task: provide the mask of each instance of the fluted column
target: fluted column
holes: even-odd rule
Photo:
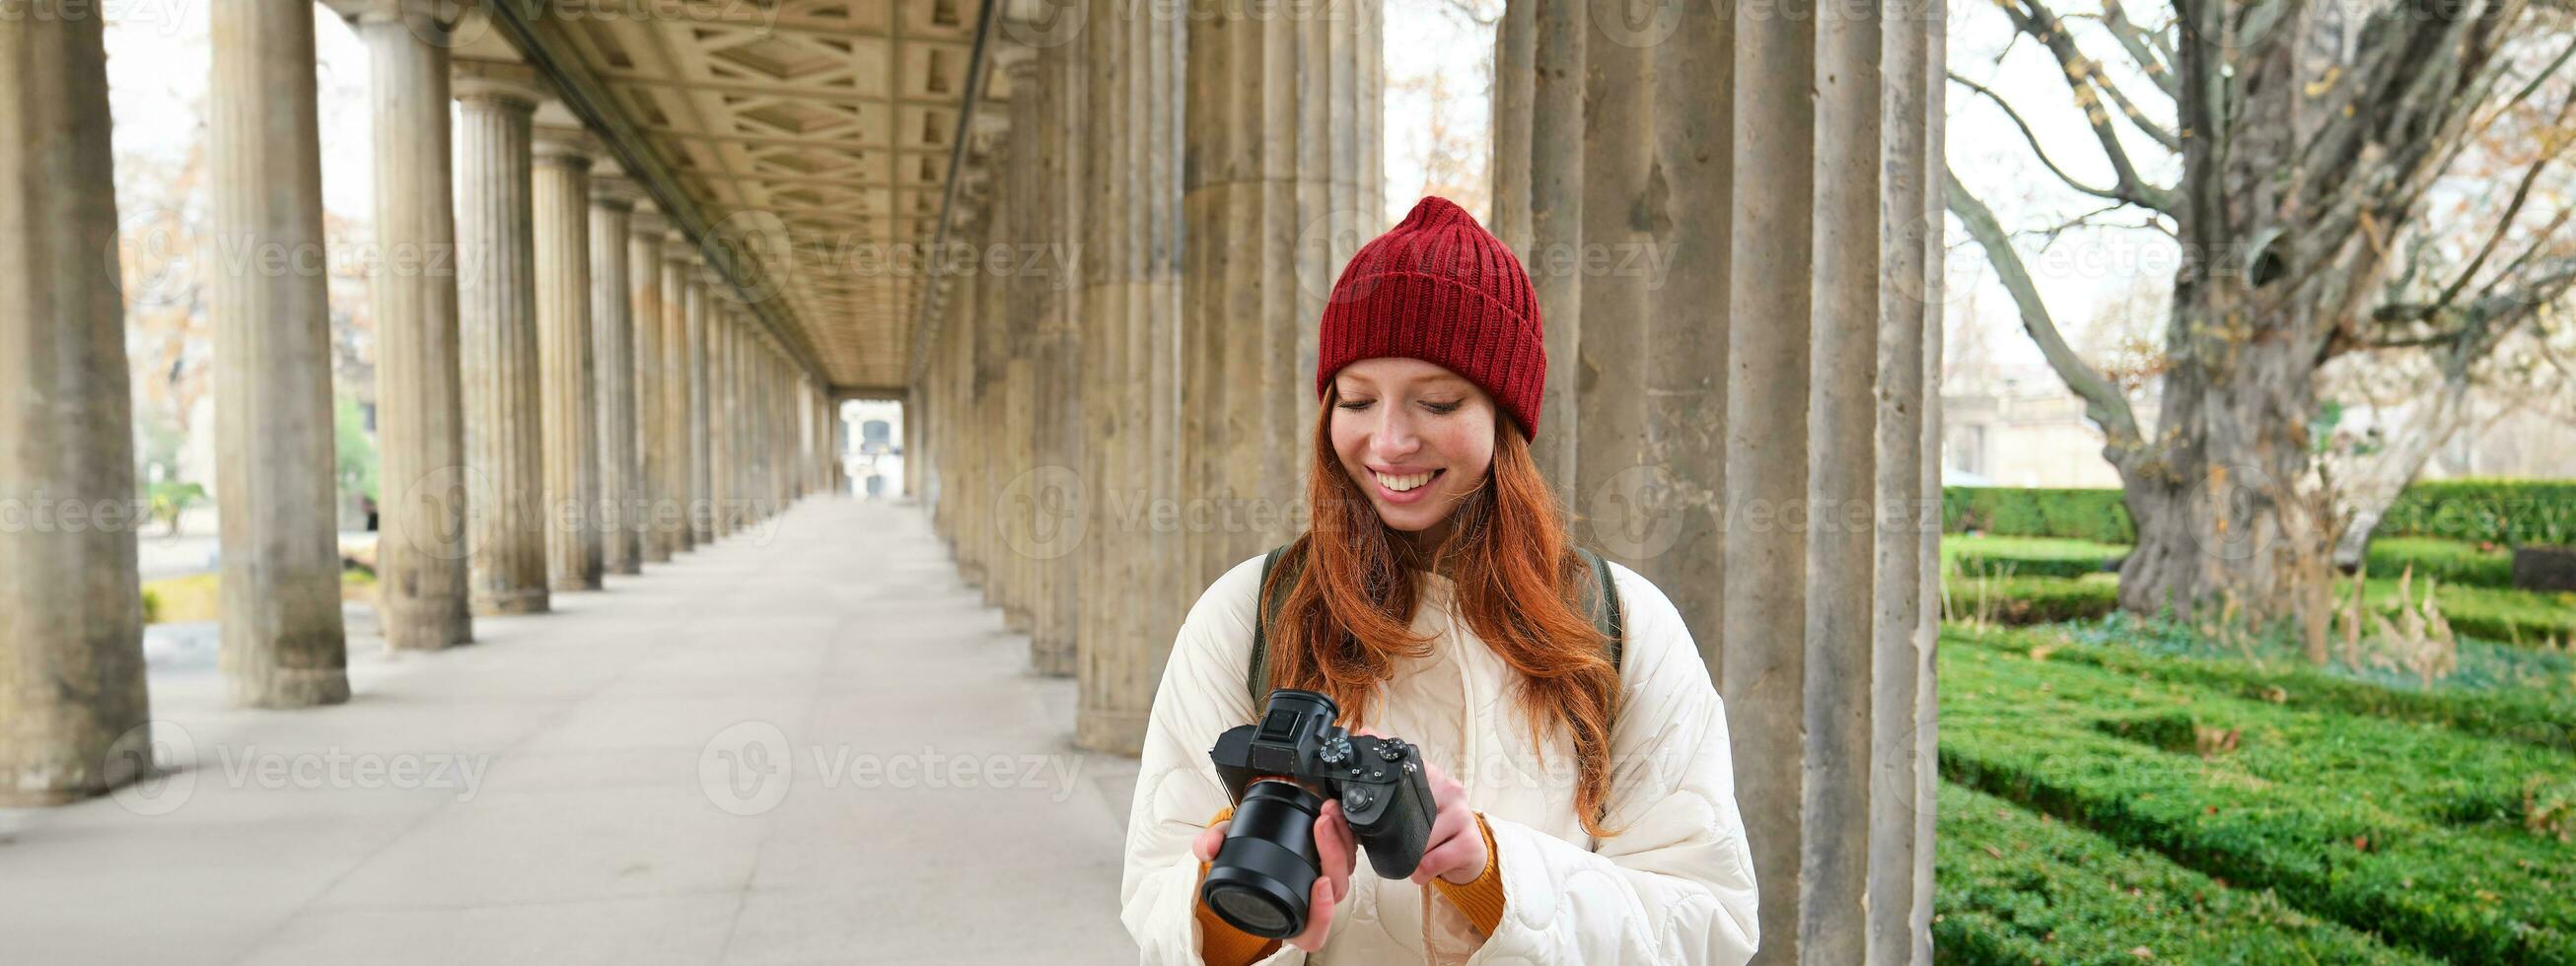
[[[640,500],[642,470],[637,445],[634,331],[627,257],[630,214],[640,193],[633,183],[617,176],[593,178],[589,217],[591,303],[597,420],[603,570],[611,574],[639,575],[643,561]]]
[[[1283,16],[1252,0],[1224,0],[1190,24],[1186,191],[1184,338],[1186,475],[1217,522],[1213,533],[1189,541],[1188,581],[1202,587],[1235,563],[1295,537],[1286,509],[1304,497],[1304,447],[1279,443],[1307,438],[1318,410],[1314,393],[1315,321],[1337,275],[1359,243],[1383,229],[1384,196],[1373,171],[1381,123],[1377,0],[1314,7],[1301,15]]]
[[[1671,597],[1706,657],[1728,711],[1737,789],[1760,885],[1763,958],[1781,962],[1928,962],[1931,818],[1937,428],[1924,413],[1936,400],[1938,305],[1922,297],[1938,276],[1939,10],[1846,8],[1833,17],[1783,17],[1768,9],[1677,5],[1638,20],[1615,0],[1538,0],[1512,6],[1498,35],[1497,228],[1532,257],[1551,354],[1546,465],[1590,523],[1577,537],[1643,572]],[[1553,270],[1564,252],[1635,253],[1644,271]],[[1574,358],[1584,378],[1560,389],[1553,365]]]
[[[698,463],[691,428],[697,390],[692,376],[698,350],[691,323],[690,288],[698,255],[675,230],[664,234],[662,253],[662,418],[668,457],[664,474],[666,498],[673,512],[667,523],[674,553],[693,550],[698,544],[693,520],[696,506],[695,469]]]
[[[601,589],[603,540],[598,518],[600,488],[591,310],[588,172],[598,149],[585,133],[549,128],[536,132],[533,189],[537,303],[543,376],[544,472],[550,586],[558,592]]]
[[[1036,511],[1050,514],[1044,539],[1031,541],[1042,574],[1032,622],[1032,664],[1038,673],[1056,676],[1073,675],[1082,598],[1079,541],[1066,514],[1075,476],[1084,466],[1083,347],[1080,322],[1081,291],[1077,257],[1084,200],[1081,141],[1084,137],[1084,43],[1074,42],[1041,47],[1036,54],[1036,78],[1027,90],[1036,101],[1036,182],[1028,202],[1030,243],[1039,246],[1041,268],[1033,308],[1036,327],[1031,353],[1036,364],[1030,381],[1039,404],[1033,429],[1037,470],[1026,488]]]
[[[709,468],[710,527],[713,540],[731,535],[733,528],[732,502],[736,499],[735,452],[740,440],[732,424],[733,356],[733,318],[721,298],[710,301],[706,315],[708,355],[706,452]]]
[[[20,516],[0,536],[0,777],[0,806],[52,805],[102,793],[151,772],[146,688],[135,530],[144,511],[134,499],[131,407],[116,248],[118,234],[105,69],[100,17],[0,17],[0,223],[0,396],[0,511]]]
[[[705,546],[715,539],[714,471],[710,463],[710,394],[714,369],[712,355],[716,349],[711,330],[714,322],[705,272],[694,249],[690,251],[686,284],[686,333],[682,347],[688,372],[689,397],[686,416],[691,457],[689,475],[691,546]]]
[[[212,62],[208,132],[214,236],[253,252],[278,271],[229,270],[212,272],[212,313],[216,336],[216,489],[221,511],[223,620],[220,663],[231,702],[256,707],[297,707],[345,702],[349,697],[336,530],[335,430],[316,104],[313,16],[301,6],[234,4],[211,8]]]
[[[472,603],[476,614],[534,613],[548,610],[547,509],[541,459],[543,436],[531,190],[531,118],[545,92],[533,68],[521,64],[458,60],[455,66],[455,93],[459,102],[456,174],[460,325],[470,515]]]
[[[1128,14],[1116,0],[1096,0],[1090,12],[1088,77],[1093,129],[1104,151],[1093,156],[1090,180],[1098,210],[1087,222],[1105,226],[1096,246],[1107,262],[1097,301],[1085,302],[1086,321],[1099,309],[1100,332],[1123,345],[1105,353],[1099,371],[1105,379],[1086,384],[1085,406],[1108,414],[1098,434],[1114,473],[1095,476],[1095,493],[1131,500],[1176,499],[1180,490],[1179,425],[1180,112],[1183,87],[1183,19]],[[1187,587],[1180,548],[1186,534],[1156,527],[1149,515],[1138,525],[1093,529],[1109,560],[1104,573],[1135,607],[1113,607],[1102,633],[1079,643],[1076,739],[1088,749],[1134,755],[1139,750],[1151,701],[1180,618],[1201,587]]]
[[[670,460],[666,394],[670,391],[663,378],[665,333],[663,236],[669,227],[650,200],[640,201],[629,219],[627,247],[629,317],[632,325],[634,365],[630,377],[635,390],[634,429],[638,457],[636,502],[641,556],[645,563],[669,562],[676,546],[668,481]]]
[[[466,470],[451,175],[450,77],[448,24],[427,2],[384,0],[356,16],[357,32],[370,50],[376,244],[381,254],[372,267],[381,488],[377,572],[380,615],[387,646],[397,649],[437,649],[470,641]]]

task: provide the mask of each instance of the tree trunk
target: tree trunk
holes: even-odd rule
[[[2295,615],[2310,589],[2302,581],[2327,551],[2327,528],[2320,527],[2308,493],[2311,470],[2307,426],[2315,405],[2316,356],[2297,340],[2255,338],[2235,342],[2221,334],[2178,347],[2167,375],[2156,438],[2167,442],[2155,460],[2140,453],[2110,453],[2126,480],[2126,502],[2138,530],[2137,546],[2121,568],[2120,605],[2131,612],[2191,614],[2207,606],[2224,607],[2230,594],[2244,615],[2260,620]],[[2226,277],[2201,286],[2200,298],[2177,300],[2176,332],[2245,331],[2241,280]],[[2178,285],[2178,296],[2191,295],[2192,285]]]

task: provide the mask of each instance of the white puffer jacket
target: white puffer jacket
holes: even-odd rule
[[[1324,949],[1310,957],[1287,945],[1263,963],[1741,964],[1757,944],[1755,879],[1732,784],[1729,738],[1721,704],[1687,629],[1665,594],[1630,569],[1611,563],[1624,610],[1623,695],[1614,729],[1608,826],[1625,832],[1600,840],[1587,835],[1573,806],[1575,783],[1570,740],[1553,735],[1543,765],[1509,687],[1511,671],[1451,611],[1448,578],[1418,570],[1415,632],[1439,635],[1430,658],[1401,662],[1366,724],[1376,732],[1404,739],[1461,783],[1493,834],[1506,904],[1495,934],[1481,939],[1462,913],[1431,889],[1377,877],[1360,856]],[[1207,754],[1222,730],[1254,721],[1255,703],[1245,684],[1263,560],[1257,556],[1231,569],[1203,594],[1180,629],[1153,707],[1128,829],[1122,891],[1123,919],[1148,963],[1199,963],[1201,943],[1194,909],[1201,868],[1190,847],[1210,818],[1230,803]]]

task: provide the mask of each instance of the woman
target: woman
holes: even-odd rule
[[[1743,963],[1756,947],[1755,881],[1734,797],[1724,712],[1688,631],[1665,595],[1633,571],[1610,564],[1623,621],[1615,650],[1579,605],[1590,570],[1567,544],[1562,517],[1531,456],[1546,367],[1541,328],[1528,278],[1511,252],[1454,204],[1433,196],[1356,255],[1337,283],[1321,324],[1309,531],[1287,550],[1304,564],[1277,568],[1275,621],[1266,632],[1267,686],[1319,690],[1336,700],[1345,726],[1408,740],[1424,759],[1437,815],[1420,865],[1409,880],[1381,880],[1354,858],[1349,828],[1331,802],[1314,825],[1325,874],[1315,883],[1305,930],[1281,943],[1237,931],[1198,902],[1201,875],[1223,838],[1230,802],[1208,756],[1219,733],[1255,720],[1257,697],[1247,685],[1265,558],[1232,567],[1194,605],[1175,641],[1152,711],[1128,830],[1122,917],[1150,963],[1326,962]]]

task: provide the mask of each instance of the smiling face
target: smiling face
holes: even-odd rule
[[[1336,407],[1331,416],[1331,442],[1343,467],[1390,528],[1436,540],[1444,535],[1451,512],[1465,496],[1481,486],[1493,459],[1498,409],[1492,399],[1474,383],[1441,366],[1412,358],[1388,357],[1357,360],[1335,373]]]

